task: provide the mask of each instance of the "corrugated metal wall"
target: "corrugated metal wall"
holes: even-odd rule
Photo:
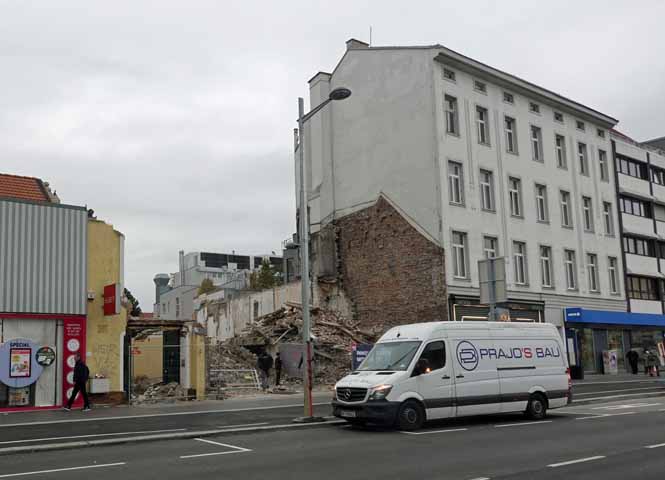
[[[87,213],[85,208],[51,204],[36,204],[12,200],[0,199],[0,312],[33,313],[86,314],[87,288]]]

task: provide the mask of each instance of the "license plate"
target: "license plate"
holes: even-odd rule
[[[340,412],[340,416],[346,418],[354,418],[356,417],[356,413],[355,411],[347,410],[341,410]]]

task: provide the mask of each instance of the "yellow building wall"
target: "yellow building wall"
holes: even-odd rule
[[[87,327],[87,351],[86,362],[89,368],[91,377],[98,374],[110,379],[110,392],[119,392],[123,390],[122,380],[123,360],[123,337],[126,329],[128,312],[126,308],[122,306],[119,314],[111,316],[104,316],[103,307],[104,303],[103,294],[104,286],[121,282],[121,264],[123,257],[124,236],[110,225],[95,219],[88,219],[88,292],[94,292],[94,300],[88,300]]]
[[[205,359],[205,338],[203,335],[195,334],[190,335],[191,340],[189,364],[191,389],[192,388],[196,390],[196,396],[197,400],[205,400],[205,387],[206,383],[205,374],[206,370]]]
[[[161,382],[163,378],[163,335],[161,333],[139,340],[134,340],[132,344],[132,358],[133,378],[146,377],[153,383]]]

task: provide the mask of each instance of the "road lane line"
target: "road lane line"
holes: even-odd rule
[[[623,392],[630,391],[656,390],[663,390],[663,386],[655,386],[653,387],[647,387],[627,389],[610,390],[606,391],[600,391],[580,393],[574,393],[575,398],[576,397],[592,395],[611,393]]]
[[[198,457],[216,456],[230,454],[235,454],[251,452],[251,450],[245,450],[241,451],[234,450],[230,451],[218,452],[199,454],[189,455],[185,455],[178,457],[181,459],[200,458]]]
[[[638,413],[636,412],[621,412],[623,413],[609,414],[594,414],[590,416],[584,417],[575,418],[575,420],[583,420],[601,418],[612,417],[616,416],[631,415]]]
[[[563,462],[547,465],[547,467],[554,468],[570,465],[575,464],[598,460],[606,458],[605,456],[592,456],[594,457],[589,457]]]
[[[516,426],[537,425],[542,424],[552,423],[552,420],[542,420],[544,421],[525,422],[509,424],[504,424],[494,425],[495,429],[496,428],[515,427]]]
[[[477,478],[469,479],[470,480],[490,480],[490,477],[475,477]]]
[[[201,438],[195,438],[196,441],[204,442],[205,443],[212,444],[217,446],[221,446],[234,449],[240,451],[251,451],[250,449],[246,449],[246,448],[222,443],[214,441]]]
[[[665,447],[665,443],[660,443],[662,444],[658,444],[646,446],[643,448],[651,449]]]
[[[588,402],[592,401],[612,399],[629,397],[642,396],[661,395],[665,395],[665,388],[661,391],[657,392],[647,392],[632,394],[628,394],[605,396],[601,397],[585,398],[581,399],[573,400],[573,403],[580,402]]]
[[[112,417],[96,417],[92,416],[87,418],[60,420],[56,420],[29,422],[9,424],[0,424],[0,428],[56,424],[85,422],[129,420],[139,418],[148,418],[192,415],[222,413],[228,413],[280,409],[302,407],[302,403],[298,404],[293,404],[272,406],[254,407],[230,409],[208,410],[185,412],[176,412],[152,414],[129,415]],[[330,402],[319,402],[312,404],[315,406],[330,405]],[[63,413],[63,415],[70,415],[73,413]]]
[[[259,423],[238,424],[230,425],[223,425],[218,427],[218,428],[223,429],[229,428],[246,427],[254,426],[267,425],[270,423],[268,422],[261,422]]]
[[[101,468],[119,466],[126,465],[126,462],[116,462],[118,463],[102,464],[92,465],[76,467],[72,467],[37,471],[17,473],[8,474],[4,474],[0,475],[0,478],[4,478],[24,476],[41,474],[80,470],[97,468]]]
[[[593,407],[592,410],[619,410],[624,409],[643,408],[662,405],[662,403],[653,403],[649,404],[645,403],[633,403],[635,404],[612,405],[596,407]]]
[[[467,428],[460,428],[456,429],[452,429],[440,430],[433,431],[415,432],[402,431],[400,432],[404,434],[415,435],[422,435],[429,434],[444,433],[455,432],[466,431],[469,429]]]
[[[34,438],[21,440],[5,441],[0,442],[0,445],[23,443],[28,443],[44,441],[59,440],[71,439],[90,438],[108,436],[117,436],[139,434],[164,433],[186,431],[186,428],[182,428],[178,429],[156,430],[125,432],[99,434],[93,434],[57,437],[39,438]]]

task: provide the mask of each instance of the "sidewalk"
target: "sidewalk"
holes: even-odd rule
[[[625,373],[620,373],[616,375],[604,374],[586,374],[583,380],[573,380],[573,385],[578,385],[598,383],[622,383],[645,382],[665,382],[665,372],[661,372],[661,377],[651,377],[641,372],[636,375]]]

